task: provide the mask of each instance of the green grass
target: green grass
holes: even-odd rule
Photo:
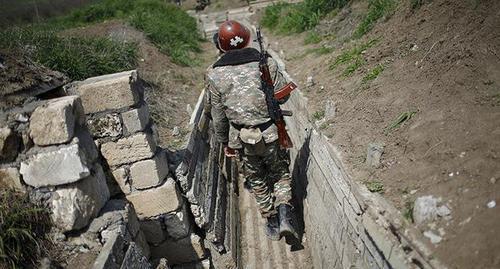
[[[384,65],[380,64],[379,64],[372,69],[371,69],[369,73],[364,76],[362,80],[362,83],[366,83],[375,79],[384,71]]]
[[[405,203],[405,207],[403,211],[403,217],[408,221],[411,223],[415,222],[414,221],[413,216],[414,202],[412,201],[408,201]]]
[[[146,34],[149,39],[164,53],[170,56],[174,63],[188,66],[197,65],[196,54],[201,51],[200,44],[201,39],[199,35],[195,19],[191,17],[184,11],[172,4],[168,4],[161,0],[103,0],[91,5],[78,9],[66,16],[53,18],[42,23],[9,28],[0,30],[0,49],[20,49],[34,60],[54,70],[65,73],[72,79],[78,80],[90,77],[132,69],[137,66],[137,45],[105,38],[87,37],[63,37],[58,33],[65,29],[97,23],[109,19],[123,19]]]
[[[119,42],[104,38],[61,37],[56,32],[50,31],[40,31],[27,27],[25,28],[13,28],[0,32],[0,47],[10,49],[21,47],[27,48],[25,51],[31,59],[36,61],[47,67],[64,73],[72,79],[79,80],[94,76],[117,72],[136,68],[137,48],[135,44]]]
[[[76,11],[64,18],[58,20],[57,24],[68,25],[79,25],[93,23],[116,18],[125,20],[129,22],[135,27],[143,31],[150,40],[163,52],[169,55],[175,63],[188,66],[196,64],[196,56],[193,54],[201,51],[200,42],[202,39],[198,31],[196,20],[178,7],[161,0],[105,0]]]
[[[330,70],[334,70],[340,66],[346,65],[346,69],[341,73],[345,76],[349,76],[353,74],[360,67],[364,65],[366,61],[364,59],[362,53],[373,46],[378,42],[378,39],[374,39],[367,42],[354,47],[354,48],[345,51],[338,56],[336,58],[332,64],[330,64]]]
[[[324,118],[325,115],[325,111],[323,110],[319,110],[317,111],[312,114],[312,118],[315,120],[319,120],[323,118]]]
[[[265,27],[275,31],[276,32],[282,34],[290,34],[303,32],[311,29],[319,23],[321,18],[325,16],[332,11],[337,8],[343,7],[349,0],[306,0],[303,2],[294,4],[284,3],[280,3],[266,7],[260,23]]]
[[[416,111],[407,111],[402,113],[386,128],[385,132],[386,134],[393,130],[398,128],[402,125],[407,121],[411,119],[416,113]]]
[[[315,48],[311,48],[306,50],[305,54],[307,55],[308,54],[313,53],[317,55],[323,55],[331,53],[334,49],[330,47],[320,46],[322,47]]]
[[[353,35],[354,38],[360,38],[371,30],[379,19],[385,16],[391,16],[397,5],[396,0],[369,0],[369,8],[367,13],[360,24],[358,26]]]
[[[306,35],[306,36],[304,40],[304,44],[306,45],[311,44],[316,44],[320,42],[321,42],[322,38],[317,32],[311,31]]]
[[[370,181],[365,183],[369,191],[371,192],[378,193],[382,193],[384,192],[384,188],[383,183],[382,183],[378,181]]]
[[[43,207],[30,203],[29,199],[27,195],[17,193],[11,190],[0,189],[0,268],[34,268],[35,263],[39,257],[39,253],[43,253],[43,247],[46,233],[50,230],[51,223],[49,217],[48,210]]]

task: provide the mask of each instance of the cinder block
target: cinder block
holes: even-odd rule
[[[83,115],[83,111],[80,99],[78,96],[67,96],[52,100],[43,105],[37,107],[31,116],[30,121],[30,135],[36,145],[44,146],[69,142],[73,138],[74,132],[75,124],[82,121]]]
[[[156,149],[156,145],[153,140],[150,134],[142,133],[138,133],[132,136],[120,139],[115,142],[108,142],[101,145],[101,152],[104,157],[107,161],[110,166],[115,166],[128,163],[131,163],[150,158],[153,156]]]
[[[108,110],[113,110],[125,108],[133,106],[138,102],[139,98],[138,89],[140,86],[138,80],[137,73],[135,70],[129,71],[113,74],[90,78],[83,81],[74,83],[65,88],[68,93],[78,95],[81,97],[84,109],[86,114],[96,113]]]
[[[190,234],[191,223],[188,216],[187,211],[185,203],[179,211],[170,213],[165,216],[164,221],[169,237],[176,239],[179,239],[185,237]]]
[[[130,175],[132,183],[132,187],[135,189],[145,189],[157,186],[161,184],[168,174],[169,170],[168,164],[165,153],[158,153],[154,158],[146,160],[140,161],[131,165],[130,170]]]
[[[17,157],[20,144],[21,140],[18,135],[14,132],[8,127],[3,127],[5,128],[0,128],[0,162],[7,162],[12,161]]]
[[[186,237],[182,239],[176,241],[168,240],[164,242],[158,246],[151,246],[151,256],[154,258],[165,258],[172,264],[180,264],[203,259],[205,256],[205,249],[202,241],[200,237],[192,233],[191,236]]]
[[[85,155],[77,143],[63,147],[55,148],[47,152],[39,153],[31,157],[27,160],[21,163],[20,173],[21,173],[26,184],[34,187],[53,186],[61,185],[75,182],[90,175],[89,165]]]
[[[97,117],[89,118],[87,121],[87,125],[90,131],[94,137],[114,137],[118,136],[122,134],[122,124],[118,113],[112,113]]]
[[[18,191],[24,192],[25,188],[22,183],[21,176],[18,169],[14,167],[7,167],[9,168],[4,168],[0,169],[0,188],[5,187],[14,189]]]
[[[126,112],[122,113],[122,117],[124,125],[128,133],[133,133],[144,130],[148,124],[150,120],[150,116],[148,106],[145,104],[140,107],[141,108],[131,110]]]
[[[142,191],[137,191],[127,195],[127,199],[133,204],[140,220],[147,218],[151,218],[177,210],[181,206],[182,200],[178,189],[173,179],[169,178],[164,184],[156,188]]]
[[[159,244],[165,240],[167,235],[166,232],[165,227],[162,222],[161,218],[157,218],[159,219],[149,219],[140,221],[140,226],[145,236],[147,242],[151,244]]]

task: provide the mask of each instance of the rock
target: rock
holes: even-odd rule
[[[179,136],[180,134],[180,130],[178,126],[175,126],[172,131],[172,136]]]
[[[438,207],[436,211],[437,215],[441,217],[449,216],[451,214],[451,210],[445,205],[441,205],[443,206]]]
[[[67,143],[73,138],[75,125],[77,123],[82,123],[84,116],[81,102],[78,96],[69,96],[51,100],[45,104],[37,107],[31,116],[30,123],[30,135],[36,145],[43,146]]]
[[[95,261],[92,268],[95,269],[119,269],[124,259],[125,253],[124,254],[125,246],[125,242],[123,238],[118,232],[112,234],[112,235],[109,239],[104,245],[101,251]]]
[[[141,229],[143,232],[147,242],[151,244],[159,244],[165,240],[167,235],[166,231],[161,218],[157,219],[153,219],[145,220],[140,221],[140,225]]]
[[[335,117],[336,113],[336,107],[334,102],[330,100],[329,99],[326,103],[324,112],[325,110],[324,118],[326,121],[330,121],[331,120]]]
[[[120,269],[148,269],[152,268],[152,267],[148,260],[144,255],[141,250],[135,243],[131,242],[125,255]]]
[[[170,264],[180,264],[199,260],[205,258],[205,250],[201,238],[194,234],[190,234],[192,235],[176,241],[168,240],[164,242],[158,246],[152,246],[151,248],[152,258],[166,258]]]
[[[101,145],[101,152],[104,157],[107,161],[110,166],[115,166],[123,164],[136,162],[144,159],[151,158],[154,154],[156,149],[156,145],[152,139],[151,135],[144,133],[138,133],[132,136],[120,139],[115,142],[108,142]]]
[[[166,177],[169,172],[168,162],[164,153],[158,153],[154,158],[137,162],[133,164],[130,168],[130,176],[132,183],[132,187],[136,189],[145,189],[157,186],[161,184]]]
[[[137,109],[135,109],[122,113],[122,118],[126,129],[129,134],[137,132],[142,131],[144,130],[150,121],[150,116],[148,107],[145,103],[143,106]]]
[[[149,245],[146,240],[144,233],[141,230],[134,239],[134,240],[137,245],[142,251],[143,254],[148,258],[152,257],[151,256],[150,248]]]
[[[90,170],[85,155],[77,143],[45,152],[36,154],[36,155],[21,163],[21,167],[20,171],[26,184],[34,187],[53,186],[61,185],[75,182],[90,175]]]
[[[384,148],[383,144],[379,143],[370,143],[367,148],[367,151],[366,164],[371,167],[376,168],[380,166],[381,155],[383,154]]]
[[[190,228],[191,224],[187,212],[186,205],[184,204],[180,211],[167,214],[164,219],[164,221],[169,237],[176,239],[179,239],[187,236],[190,232]]]
[[[158,267],[157,265],[156,269],[170,269],[169,265],[168,267],[168,262],[165,258],[161,258],[159,262],[158,263]]]
[[[312,76],[308,76],[306,80],[306,87],[311,87],[315,85],[315,83]]]
[[[75,183],[57,187],[52,196],[51,206],[53,223],[59,228],[64,231],[78,230],[88,225],[91,219],[97,216],[99,212],[109,198],[109,192],[105,181],[105,177],[101,167],[98,164],[92,174],[92,175]]]
[[[191,115],[193,113],[193,109],[191,105],[192,104],[187,104],[186,107],[186,113],[187,111],[188,115]]]
[[[18,154],[18,150],[20,145],[21,140],[18,135],[14,132],[8,127],[0,128],[0,162],[9,162],[15,160]]]
[[[113,179],[118,185],[121,190],[124,194],[129,194],[131,191],[131,186],[129,180],[128,171],[124,168],[120,168],[112,171],[112,175]]]
[[[436,219],[437,215],[437,205],[440,200],[435,198],[431,195],[427,196],[423,196],[417,198],[414,204],[413,215],[414,220],[417,225],[421,224],[427,221],[432,221]]]
[[[442,237],[429,230],[430,231],[426,231],[422,234],[426,237],[429,238],[432,244],[437,244],[441,242],[442,241]]]
[[[22,183],[21,176],[18,169],[14,167],[9,167],[5,168],[0,168],[0,188],[5,187],[14,189],[18,191],[25,192],[26,190]]]
[[[496,183],[496,179],[497,178],[494,177],[490,178],[490,180],[491,184],[495,184]]]
[[[127,195],[127,199],[133,204],[138,215],[139,219],[151,218],[177,210],[181,205],[181,197],[174,180],[169,178],[164,184],[156,188],[142,191],[137,191]]]
[[[120,225],[124,225],[131,238],[136,237],[140,230],[140,226],[133,206],[127,201],[118,199],[114,199],[108,201],[101,211],[100,215],[91,222],[86,232],[99,233],[105,230],[116,230]]]
[[[139,97],[138,91],[140,87],[137,73],[135,70],[129,71],[96,77],[90,78],[80,82],[73,83],[64,88],[68,94],[80,95],[84,109],[86,114],[101,112],[108,110],[115,110],[133,106],[138,103]]]
[[[87,125],[94,138],[95,137],[114,137],[118,136],[122,134],[122,124],[118,113],[112,113],[110,114],[105,114],[104,116],[98,117],[89,118],[87,121]]]
[[[487,206],[489,208],[494,208],[496,206],[496,202],[497,201],[493,200],[489,202],[488,201]]]

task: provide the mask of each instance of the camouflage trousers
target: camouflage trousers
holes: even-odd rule
[[[249,146],[244,145],[242,157],[245,177],[253,191],[261,215],[266,218],[276,213],[276,207],[281,204],[286,204],[291,205],[292,193],[291,176],[289,170],[289,162],[290,164],[289,152],[280,148],[277,141],[265,145],[265,149],[256,152]]]

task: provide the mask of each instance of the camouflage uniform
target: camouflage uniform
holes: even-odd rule
[[[291,177],[289,171],[289,153],[279,147],[277,129],[275,125],[271,124],[264,93],[261,89],[260,70],[257,61],[241,64],[212,67],[207,71],[206,82],[208,107],[211,111],[216,138],[220,143],[227,144],[230,148],[238,149],[242,156],[245,176],[251,186],[261,213],[264,218],[276,213],[275,208],[281,204],[290,204],[292,194],[291,185]],[[262,143],[257,146],[242,142],[238,126],[249,129],[261,127]],[[269,58],[271,74],[275,82],[275,89],[281,88],[286,82],[276,66],[275,61]]]

